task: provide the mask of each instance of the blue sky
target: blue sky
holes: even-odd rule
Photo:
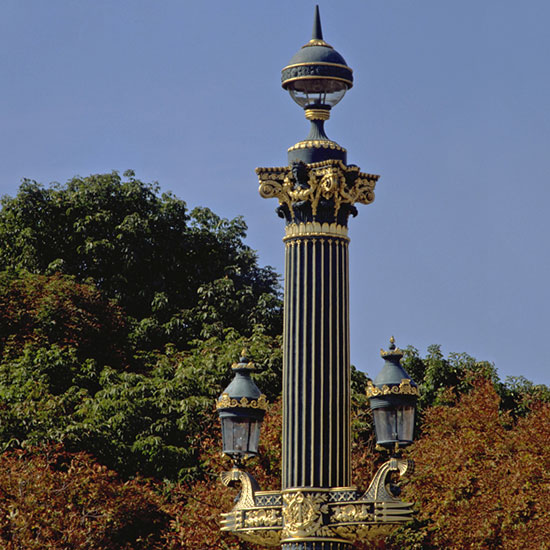
[[[550,32],[550,4],[545,0],[514,1],[500,0],[445,2],[438,0],[321,1],[320,6],[324,35],[354,70],[355,86],[334,110],[326,128],[329,136],[348,149],[348,161],[381,176],[374,204],[360,207],[359,217],[350,221],[352,363],[374,376],[382,365],[378,353],[393,333],[399,346],[414,345],[424,354],[428,345],[440,343],[444,352],[464,352],[495,363],[502,377],[523,375],[537,383],[550,384],[550,371],[546,340],[550,333],[549,185],[550,163]],[[280,87],[280,70],[310,37],[314,3],[294,0],[262,1],[89,0],[4,0],[0,9],[0,152],[0,193],[14,195],[24,176],[46,184],[89,174],[132,168],[143,181],[156,181],[192,206],[205,205],[227,218],[243,214],[249,226],[248,243],[259,252],[260,262],[283,270],[282,221],[274,215],[275,202],[259,198],[254,167],[286,165],[286,149],[307,135],[308,125],[300,109]]]

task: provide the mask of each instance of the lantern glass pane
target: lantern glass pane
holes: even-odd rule
[[[395,409],[388,407],[378,408],[373,410],[373,418],[375,426],[376,437],[378,444],[390,443],[396,441],[397,437],[395,422]]]
[[[223,452],[227,454],[232,454],[244,456],[248,454],[257,454],[260,432],[261,421],[243,417],[226,417],[222,419],[222,430]]]
[[[316,104],[334,106],[343,98],[348,88],[347,84],[341,81],[328,79],[306,79],[293,82],[287,87],[293,100],[298,104],[303,107]]]
[[[381,445],[390,445],[399,442],[405,444],[413,442],[415,406],[407,406],[385,407],[372,410],[375,427],[377,443]]]
[[[254,454],[258,454],[259,441],[260,435],[261,421],[257,419],[250,419],[250,430],[249,449],[248,453]]]
[[[396,412],[397,430],[399,437],[399,441],[409,442],[413,442],[414,426],[414,420],[415,406],[404,406],[398,408]]]

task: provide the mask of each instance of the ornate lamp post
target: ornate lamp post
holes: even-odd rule
[[[261,197],[278,199],[277,214],[285,220],[285,264],[283,390],[282,482],[280,491],[260,491],[249,474],[237,468],[221,477],[225,484],[238,480],[242,483],[240,498],[231,512],[223,515],[222,530],[229,531],[248,541],[268,545],[281,545],[284,550],[348,550],[352,543],[385,525],[407,521],[412,513],[411,505],[403,502],[391,492],[388,476],[393,470],[403,474],[410,465],[409,461],[393,457],[381,467],[364,494],[351,485],[350,382],[349,340],[348,217],[357,215],[356,203],[371,204],[378,176],[360,172],[358,167],[346,164],[347,151],[326,136],[323,126],[333,108],[353,84],[352,72],[341,55],[323,40],[318,8],[316,8],[312,39],[302,47],[282,71],[282,85],[303,109],[311,125],[310,136],[288,149],[288,167],[257,169]],[[394,399],[394,370],[399,369],[397,352],[391,346],[385,357],[394,368],[388,381],[391,395],[386,396],[384,387],[372,386],[372,401],[380,444],[396,449],[409,442],[410,430],[404,429],[411,417],[409,406],[414,405],[416,386],[409,380],[413,393],[397,393],[403,401]],[[408,377],[401,368],[397,388]]]

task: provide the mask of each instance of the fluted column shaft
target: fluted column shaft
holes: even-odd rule
[[[303,487],[331,488],[349,486],[351,481],[350,454],[350,376],[349,343],[348,239],[341,227],[337,234],[314,232],[296,235],[297,231],[286,235],[284,348],[283,371],[283,457],[282,488]]]

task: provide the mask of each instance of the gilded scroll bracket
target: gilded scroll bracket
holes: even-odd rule
[[[222,474],[222,482],[226,485],[241,484],[241,492],[233,509],[228,513],[222,514],[222,531],[230,532],[243,540],[267,546],[277,546],[283,542],[316,541],[327,541],[351,543],[359,539],[377,538],[395,527],[412,519],[413,511],[411,503],[403,502],[396,494],[392,481],[392,474],[406,475],[413,467],[412,461],[393,457],[379,468],[365,493],[361,494],[355,487],[327,488],[304,487],[287,489],[280,491],[261,491],[252,476],[237,468]]]

